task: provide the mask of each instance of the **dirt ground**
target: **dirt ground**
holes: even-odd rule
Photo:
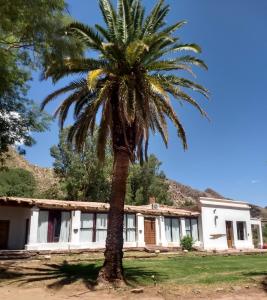
[[[203,289],[195,291],[193,290],[187,292],[181,287],[175,291],[170,292],[163,288],[145,288],[142,294],[134,294],[129,291],[122,290],[112,291],[90,291],[81,285],[78,285],[66,287],[60,290],[50,290],[44,286],[40,287],[34,287],[30,286],[20,287],[14,285],[10,286],[4,286],[0,287],[0,299],[7,300],[52,300],[73,299],[88,300],[86,299],[95,300],[109,300],[120,299],[135,300],[139,299],[146,300],[161,300],[182,299],[210,299],[233,300],[260,300],[267,299],[267,294],[262,290],[254,288],[249,290],[235,291],[231,292],[227,291],[211,291]]]
[[[199,299],[240,300],[260,300],[267,299],[267,291],[264,290],[260,283],[247,284],[243,283],[212,285],[203,285],[199,286],[187,285],[162,284],[141,288],[137,288],[139,293],[133,293],[133,287],[128,287],[119,289],[101,290],[96,290],[86,282],[82,280],[74,278],[67,278],[61,279],[57,273],[53,273],[43,272],[45,266],[48,262],[52,266],[62,261],[64,258],[54,259],[46,261],[41,260],[11,261],[0,261],[0,300],[60,300],[64,299],[95,300],[112,300],[116,299],[135,300],[139,299],[146,300],[157,300],[188,299],[192,300]],[[73,258],[75,262],[78,259]]]

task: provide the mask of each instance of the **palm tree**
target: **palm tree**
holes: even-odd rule
[[[158,132],[167,146],[168,142],[167,119],[170,119],[176,128],[184,148],[187,149],[186,135],[180,120],[174,110],[170,98],[193,105],[202,115],[206,115],[204,111],[194,99],[187,94],[186,89],[197,91],[208,98],[208,90],[191,80],[179,76],[179,72],[193,75],[192,66],[208,69],[203,61],[191,55],[182,55],[183,51],[200,52],[200,47],[195,44],[182,44],[178,37],[174,35],[175,31],[182,27],[186,22],[182,21],[167,27],[164,20],[170,9],[163,0],[159,0],[149,15],[145,16],[145,10],[140,0],[118,0],[116,10],[110,0],[99,0],[99,6],[105,22],[105,27],[96,24],[94,28],[80,23],[70,24],[65,33],[82,41],[87,51],[91,50],[93,55],[89,58],[82,57],[64,59],[62,63],[52,62],[45,72],[46,78],[51,77],[55,82],[68,75],[80,75],[81,77],[49,95],[44,101],[42,107],[46,105],[52,100],[63,94],[68,94],[56,112],[62,127],[71,106],[74,105],[74,122],[70,131],[69,138],[81,151],[88,135],[92,135],[96,122],[97,112],[101,114],[97,144],[97,153],[100,160],[104,160],[107,140],[111,138],[114,157],[113,174],[104,265],[99,274],[98,281],[115,283],[124,281],[122,262],[124,203],[129,164],[136,160],[143,161],[147,156],[148,143],[150,134]]]

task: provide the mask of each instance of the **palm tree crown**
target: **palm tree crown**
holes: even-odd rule
[[[197,44],[182,44],[174,33],[187,22],[182,21],[167,27],[164,21],[169,11],[169,6],[164,4],[164,0],[159,0],[149,15],[145,17],[145,12],[140,0],[119,0],[116,10],[110,0],[99,0],[99,4],[105,23],[105,27],[96,24],[94,28],[80,23],[73,23],[68,26],[65,33],[81,40],[86,48],[94,51],[93,58],[65,58],[62,63],[52,62],[44,75],[56,81],[68,75],[79,75],[83,77],[52,93],[43,101],[43,107],[59,95],[67,93],[67,96],[56,111],[62,127],[71,105],[74,105],[74,115],[75,121],[71,129],[69,138],[81,149],[88,134],[92,133],[95,126],[97,111],[101,112],[98,140],[98,155],[100,159],[104,159],[104,151],[107,138],[111,135],[114,149],[121,147],[129,153],[130,159],[143,159],[143,154],[146,154],[150,132],[159,132],[166,146],[168,142],[167,119],[171,120],[176,127],[184,148],[187,148],[186,136],[182,125],[173,108],[170,97],[180,101],[189,103],[199,110],[202,115],[206,115],[204,111],[194,99],[185,90],[190,89],[198,92],[208,97],[208,90],[192,81],[179,76],[177,71],[187,72],[194,75],[192,66],[208,69],[203,61],[191,55],[184,55],[184,50],[196,53],[202,52]],[[123,141],[120,141],[116,132],[123,136]]]

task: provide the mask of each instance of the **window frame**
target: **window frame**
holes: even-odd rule
[[[94,236],[93,234],[94,239],[93,242],[97,243],[101,243],[104,241],[97,241],[96,239],[97,231],[102,232],[106,231],[107,234],[108,224],[108,213],[100,212],[96,212],[94,218],[95,218],[94,225]],[[97,216],[100,215],[106,215],[106,219],[107,223],[106,228],[97,228]]]
[[[84,230],[82,229],[92,229],[92,241],[87,241],[90,242],[94,242],[95,238],[95,228],[96,218],[95,213],[89,212],[81,212],[80,225],[80,232]],[[89,227],[83,228],[82,225],[82,214],[93,215],[93,227]],[[84,243],[86,242],[81,242]]]
[[[199,222],[198,218],[194,217],[186,217],[185,220],[189,220],[190,230],[190,235],[188,235],[192,238],[193,238],[192,234],[193,232],[192,227],[193,229],[192,225],[192,221],[193,219],[197,221],[196,224],[197,222],[197,241],[199,241]],[[187,236],[187,232],[186,227],[185,225],[186,234]]]
[[[106,215],[107,217],[107,223],[108,221],[108,213],[94,212],[83,212],[82,210],[81,215],[82,217],[82,214],[92,214],[93,216],[93,227],[91,228],[85,228],[87,229],[91,229],[93,230],[92,239],[91,241],[88,241],[88,243],[92,243],[91,242],[95,243],[97,242],[96,240],[96,236],[97,230],[105,231],[103,230],[107,231],[107,227],[106,229],[97,228],[96,224],[97,222],[97,215]],[[80,232],[82,229],[81,224],[82,218],[80,218]],[[85,243],[87,242],[82,242]]]
[[[167,241],[170,243],[173,243],[178,242],[180,241],[174,241],[173,238],[173,219],[178,219],[179,236],[179,240],[181,240],[181,219],[180,217],[170,216],[166,216],[168,217],[164,217],[164,223],[165,225],[165,220],[168,219],[170,219],[171,223],[170,221],[170,225],[171,231],[170,229],[171,237],[171,241]],[[166,233],[166,226],[165,228],[165,235]]]
[[[137,225],[137,221],[136,214],[132,213],[124,213],[124,220],[126,219],[126,224],[124,221],[123,227],[123,233],[125,233],[125,238],[124,242],[136,242],[137,238],[137,231],[136,233]],[[129,230],[133,230],[134,229],[135,231],[135,240],[133,241],[128,241],[128,232]],[[134,227],[129,228],[128,225],[128,216],[134,216]]]
[[[239,241],[243,241],[247,240],[247,226],[245,221],[236,221],[236,226],[237,236],[237,240]],[[239,228],[240,230],[239,225],[242,224],[242,233],[240,237],[240,235],[241,231],[240,233]],[[242,237],[243,234],[243,239]]]

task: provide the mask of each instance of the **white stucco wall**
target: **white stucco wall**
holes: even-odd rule
[[[254,248],[252,241],[251,225],[250,216],[250,212],[249,208],[227,207],[217,205],[211,206],[207,205],[203,205],[201,209],[201,218],[202,234],[201,238],[203,242],[203,246],[205,250],[226,250],[228,249],[226,233],[226,221],[232,221],[233,225],[233,245],[235,249],[250,249]],[[238,240],[237,233],[236,222],[240,221],[246,222],[246,231],[245,240]],[[212,235],[223,235],[221,236],[215,237]]]
[[[26,219],[30,219],[31,213],[31,212],[30,208],[12,207],[7,207],[1,206],[0,209],[0,220],[6,220],[10,221],[9,233],[8,244],[8,250],[17,250],[24,249],[25,244],[26,226]]]

